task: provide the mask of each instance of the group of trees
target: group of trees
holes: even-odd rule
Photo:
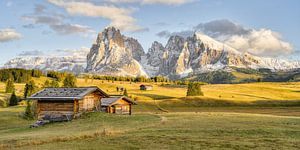
[[[39,70],[33,70],[17,69],[1,69],[0,72],[0,81],[2,82],[6,82],[8,80],[12,80],[13,82],[20,83],[24,83],[30,81],[32,77],[38,77],[42,76],[42,72]]]
[[[43,88],[51,87],[55,88],[59,87],[59,82],[55,80],[52,80],[51,82],[48,80],[46,80],[43,85]]]
[[[191,82],[188,84],[187,95],[188,96],[203,96],[203,91],[202,93],[201,86],[204,84],[197,82]]]
[[[215,71],[211,72],[199,74],[197,76],[194,80],[197,81],[209,83],[216,84],[221,84],[232,83],[235,78],[235,77],[231,72],[221,71]]]
[[[125,76],[104,76],[94,75],[90,78],[95,79],[101,80],[114,81],[120,81],[137,82],[168,82],[171,81],[167,78],[160,76],[159,76],[148,78],[144,76],[133,77]]]
[[[47,73],[47,77],[53,78],[60,82],[61,81],[69,74],[66,72],[62,72],[52,71],[48,71]]]

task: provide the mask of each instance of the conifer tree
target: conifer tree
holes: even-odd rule
[[[201,89],[201,83],[196,83],[190,82],[188,85],[187,96],[203,96],[203,93]]]
[[[50,83],[49,80],[46,80],[44,83],[43,87],[46,88],[46,87],[50,87]]]
[[[127,89],[124,89],[124,91],[123,95],[127,97],[128,97]]]
[[[12,79],[9,79],[8,81],[7,79],[5,92],[8,93],[12,93],[16,90],[15,89],[14,83]]]
[[[71,87],[76,87],[76,77],[74,75],[70,74],[68,74],[65,78],[63,82],[64,83],[64,87],[73,88]]]
[[[57,81],[53,80],[50,84],[50,87],[54,88],[58,88],[59,87],[59,83]]]
[[[26,83],[24,91],[24,96],[26,99],[29,95],[30,97],[35,91],[36,93],[37,87],[38,86],[36,86],[34,81],[33,80],[29,81],[28,83]]]
[[[18,102],[19,100],[14,91],[13,91],[9,101],[9,106],[14,106],[18,105]]]
[[[31,103],[28,99],[27,101],[26,105],[27,103],[25,111],[24,116],[26,119],[33,119],[34,117],[34,115],[31,109]]]

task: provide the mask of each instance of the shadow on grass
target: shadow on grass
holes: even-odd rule
[[[253,107],[299,107],[300,105],[300,99],[298,100],[259,100],[250,102],[234,101],[226,100],[210,99],[199,97],[185,97],[180,99],[186,103],[197,107],[215,107],[234,106],[251,107],[255,106]]]
[[[269,98],[268,97],[258,96],[247,94],[235,94],[238,95],[245,96],[258,98],[270,100],[273,100]]]
[[[136,95],[148,97],[152,98],[156,100],[170,99],[177,98],[175,97],[162,95],[154,94],[147,94],[141,93]]]

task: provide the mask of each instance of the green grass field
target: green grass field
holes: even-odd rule
[[[209,84],[202,87],[205,96],[185,98],[186,87],[154,84],[154,91],[139,91],[139,83],[120,82],[118,81],[112,82],[96,80],[87,82],[83,79],[78,79],[78,86],[98,86],[109,94],[123,94],[116,91],[116,86],[122,86],[126,88],[129,94],[134,97],[138,97],[137,101],[138,105],[133,106],[133,116],[124,116],[101,113],[93,113],[85,114],[82,118],[68,122],[50,124],[36,129],[30,129],[29,126],[35,120],[25,120],[19,116],[26,109],[22,106],[4,108],[0,108],[0,149],[95,149],[300,149],[300,83],[295,82],[287,83],[262,83],[240,84]],[[0,83],[0,101],[6,101],[10,94],[4,93],[4,83]],[[21,96],[24,88],[24,84],[16,84],[17,94]],[[46,79],[46,78],[34,79],[40,87]]]

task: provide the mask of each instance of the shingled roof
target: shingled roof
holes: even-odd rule
[[[130,99],[124,96],[120,96],[122,97],[116,97],[102,98],[101,101],[101,106],[108,106],[112,105],[119,100],[122,99],[132,104],[137,104]]]
[[[78,88],[46,88],[38,92],[27,98],[28,99],[66,99],[72,99],[70,100],[79,99],[83,99],[83,97],[93,92],[98,91],[106,97],[110,97],[106,93],[97,87],[80,87]]]

